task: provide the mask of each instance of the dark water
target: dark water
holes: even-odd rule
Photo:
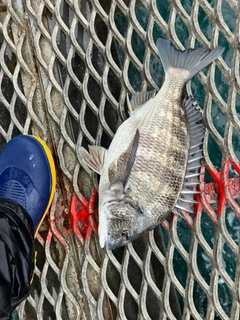
[[[200,272],[206,283],[210,284],[212,265],[211,260],[199,244],[197,254],[197,262]],[[223,242],[222,249],[222,259],[223,265],[232,280],[235,281],[236,265],[236,258],[227,243]],[[232,303],[231,293],[223,279],[219,277],[218,286],[218,291],[221,306],[228,316],[230,316]],[[227,206],[225,222],[229,233],[234,241],[238,244],[240,227],[239,221],[234,213]],[[208,301],[206,295],[196,280],[194,286],[194,295],[195,307],[204,319],[206,315]],[[201,223],[202,234],[212,249],[215,239],[215,227],[207,214],[203,212]],[[223,113],[216,103],[213,101],[211,114],[213,123],[219,134],[222,138],[224,137],[226,121]],[[208,151],[211,161],[219,172],[222,162],[222,151],[211,135],[209,135],[208,144]],[[177,250],[175,250],[174,257],[174,270],[178,279],[183,286],[185,286],[187,274],[187,266],[185,261]],[[215,76],[216,87],[223,101],[228,102],[229,83],[218,67],[216,67]],[[202,8],[200,6],[198,20],[201,30],[209,42],[212,36],[212,23]],[[191,241],[191,231],[184,221],[179,220],[178,225],[178,234],[181,242],[185,249],[189,252]],[[179,39],[185,47],[188,47],[189,33],[187,27],[178,15],[174,26]],[[235,33],[235,24],[236,18],[234,13],[225,0],[222,0],[222,11],[224,19],[231,32]],[[203,86],[195,76],[191,82],[192,94],[202,109],[204,102],[205,91]],[[160,87],[162,83],[164,75],[163,70],[153,56],[150,63],[150,72],[156,84]],[[132,63],[129,67],[129,76],[131,85],[135,91],[142,91],[142,79],[140,74]],[[142,63],[145,52],[145,45],[135,31],[132,37],[132,43],[133,51]],[[219,33],[218,45],[226,48],[222,56],[227,65],[231,68],[232,60],[232,51],[231,47],[222,33]],[[138,20],[141,26],[146,30],[149,17],[147,10],[143,7],[138,7],[135,11]],[[164,20],[168,22],[170,11],[169,1],[162,0],[158,2],[158,9]],[[121,14],[117,16],[115,20],[118,28],[122,35],[126,37],[127,23],[125,16]],[[236,155],[240,160],[240,139],[238,134],[234,128],[232,137],[233,147]],[[153,38],[155,42],[160,37],[165,38],[165,35],[155,23],[153,30]],[[182,0],[181,4],[189,15],[191,11],[192,0]],[[240,98],[237,94],[236,101],[236,112],[240,118]],[[118,45],[119,58],[122,63],[124,62],[124,53],[121,47]],[[205,179],[206,182],[214,181],[207,172]],[[162,228],[165,242],[167,245],[168,237]],[[180,295],[178,295],[181,308],[183,307],[183,301]],[[232,169],[230,175],[235,176],[236,172]],[[209,4],[213,6],[213,0],[208,0]],[[217,205],[213,205],[214,210],[217,212]],[[214,315],[216,320],[220,319],[218,315]],[[200,43],[196,42],[195,46],[198,47]],[[207,68],[203,71],[206,75]]]

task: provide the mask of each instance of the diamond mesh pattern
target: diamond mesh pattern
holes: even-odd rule
[[[12,137],[20,133],[32,133],[40,136],[47,142],[55,156],[58,170],[58,188],[50,213],[37,238],[38,259],[30,297],[17,309],[21,319],[230,319],[238,319],[240,311],[239,201],[240,147],[239,141],[240,127],[239,115],[240,91],[239,62],[240,13],[239,2],[235,0],[196,0],[192,1],[168,0],[111,0],[17,0],[13,1],[1,0],[0,5],[0,137],[1,148]],[[125,247],[111,252],[105,252],[99,248],[97,233],[97,177],[81,162],[78,152],[80,145],[95,144],[108,147],[117,127],[127,116],[125,105],[126,94],[149,89],[158,89],[162,82],[163,72],[158,56],[155,41],[161,35],[172,40],[176,46],[182,49],[199,45],[213,47],[220,45],[226,46],[224,54],[208,70],[204,70],[187,85],[187,92],[195,97],[203,111],[204,120],[208,130],[204,143],[205,164],[202,169],[201,184],[202,195],[193,216],[184,213],[185,219],[173,215],[158,228]]]

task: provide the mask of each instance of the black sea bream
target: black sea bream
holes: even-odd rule
[[[201,119],[201,114],[196,108],[196,104],[193,98],[187,97],[182,101],[182,91],[185,84],[198,72],[222,54],[223,48],[218,47],[211,51],[205,48],[189,49],[185,51],[178,51],[168,40],[158,39],[157,46],[165,72],[165,80],[162,87],[157,94],[150,92],[139,93],[134,96],[129,104],[130,116],[118,129],[108,150],[101,147],[89,146],[90,155],[84,148],[80,148],[80,155],[89,167],[101,175],[99,187],[99,235],[101,248],[105,245],[110,250],[117,248],[135,239],[143,232],[152,229],[161,223],[171,211],[176,213],[181,209],[191,212],[194,194],[198,183],[200,160],[203,157],[201,147],[205,130],[203,124],[196,123]]]

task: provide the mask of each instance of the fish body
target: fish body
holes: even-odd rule
[[[212,51],[201,48],[181,52],[175,49],[168,40],[159,39],[157,43],[160,55],[166,74],[163,86],[155,96],[150,93],[139,93],[132,99],[130,107],[133,111],[130,116],[118,129],[108,150],[97,147],[90,147],[90,155],[82,149],[82,156],[84,160],[90,167],[101,175],[99,187],[99,234],[101,248],[106,244],[108,249],[114,249],[135,239],[142,233],[155,227],[161,223],[171,211],[179,209],[191,210],[189,205],[193,200],[193,195],[196,189],[196,177],[200,164],[199,160],[202,156],[199,147],[202,142],[204,131],[203,125],[195,124],[201,117],[194,107],[194,100],[190,98],[182,101],[182,90],[187,81],[195,74],[215,59],[222,53],[222,49],[217,48]],[[195,134],[195,139],[190,136]]]

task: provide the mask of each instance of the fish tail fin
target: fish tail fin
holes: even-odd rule
[[[163,65],[166,74],[170,68],[179,69],[187,71],[184,74],[186,78],[186,82],[188,81],[196,74],[202,69],[211,63],[223,53],[224,49],[223,47],[216,47],[215,49],[211,50],[207,48],[202,47],[194,49],[188,49],[184,51],[177,50],[171,42],[167,40],[159,38],[156,43],[161,61]]]

